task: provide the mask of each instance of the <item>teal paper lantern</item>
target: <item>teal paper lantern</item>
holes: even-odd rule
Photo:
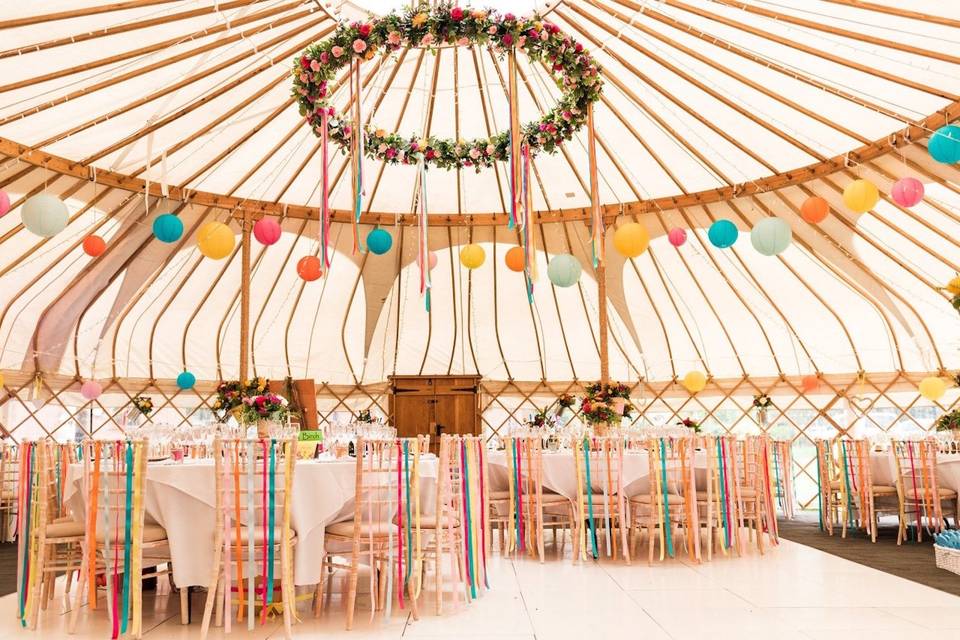
[[[778,217],[764,218],[756,224],[751,231],[750,237],[751,243],[758,252],[766,256],[774,256],[780,254],[790,245],[792,238],[792,231],[788,223]]]
[[[715,247],[723,249],[732,246],[736,241],[738,237],[738,230],[735,224],[727,219],[721,219],[714,222],[708,229],[708,239]]]
[[[152,227],[153,233],[158,240],[165,243],[171,243],[175,242],[181,238],[184,230],[182,221],[176,216],[172,214],[163,214],[155,217]]]
[[[928,151],[933,158],[939,162],[947,164],[954,164],[960,162],[960,126],[956,125],[947,125],[937,130],[930,138],[928,142]]]
[[[573,255],[567,254],[561,254],[553,257],[550,261],[548,267],[548,275],[549,279],[553,285],[564,288],[572,286],[578,282],[582,271],[580,263]]]
[[[382,255],[388,252],[392,246],[392,236],[385,229],[376,228],[369,233],[366,240],[369,251],[376,255]]]
[[[47,238],[51,237],[64,230],[68,223],[69,217],[68,209],[63,201],[53,195],[42,193],[28,198],[22,207],[21,214],[22,223],[25,228],[36,235]]]
[[[186,370],[179,374],[176,380],[176,383],[179,388],[183,390],[188,390],[193,388],[196,382],[196,376],[190,372]]]

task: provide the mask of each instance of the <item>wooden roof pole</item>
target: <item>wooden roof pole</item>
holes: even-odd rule
[[[251,256],[250,235],[252,227],[251,214],[247,210],[244,214],[242,226],[241,259],[241,288],[240,323],[240,351],[239,378],[242,383],[247,381],[250,344],[249,336],[250,330],[250,289],[251,267]]]
[[[598,322],[600,349],[600,380],[602,384],[608,384],[609,377],[608,328],[605,263],[601,256],[595,269],[598,286]],[[588,153],[590,168],[590,193],[591,205],[594,210],[599,209],[599,190],[596,160],[596,138],[594,114],[592,103],[588,108],[587,132],[588,136]],[[601,241],[605,243],[605,234]]]

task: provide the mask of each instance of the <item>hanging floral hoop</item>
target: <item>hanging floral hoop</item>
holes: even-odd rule
[[[300,110],[319,138],[326,119],[328,138],[349,151],[353,130],[348,120],[339,120],[329,102],[328,85],[338,70],[356,60],[370,60],[378,54],[388,55],[404,47],[422,47],[434,52],[442,45],[465,46],[476,45],[489,46],[501,56],[511,50],[525,53],[530,59],[546,66],[562,93],[557,105],[539,119],[522,126],[523,141],[533,155],[540,151],[552,153],[586,123],[589,104],[598,101],[602,86],[598,65],[582,46],[560,30],[558,26],[535,15],[523,19],[489,10],[466,9],[456,6],[443,5],[431,8],[422,6],[401,14],[395,12],[363,22],[342,23],[333,35],[307,48],[293,68],[294,96],[299,100]],[[445,169],[473,167],[478,171],[510,157],[510,131],[468,141],[434,137],[405,136],[388,132],[371,124],[364,127],[363,148],[366,156],[391,164],[414,164],[420,161]]]

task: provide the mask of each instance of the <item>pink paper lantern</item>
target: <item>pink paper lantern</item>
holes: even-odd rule
[[[0,217],[4,216],[10,209],[10,202],[9,195],[4,191],[0,189]]]
[[[428,256],[428,270],[431,271],[437,266],[438,260],[436,253],[433,251],[429,251]],[[417,260],[418,267],[420,266],[421,262],[419,254]]]
[[[924,196],[924,186],[922,182],[915,178],[911,177],[905,177],[896,181],[893,185],[891,191],[891,197],[897,205],[904,207],[911,207],[921,202]]]
[[[668,233],[668,239],[671,245],[675,247],[680,247],[686,242],[687,234],[684,229],[678,227],[676,228],[672,228]]]
[[[100,384],[95,381],[87,380],[81,386],[81,394],[86,400],[91,401],[96,400],[102,393],[102,388]]]
[[[281,228],[278,222],[272,218],[264,217],[255,223],[253,229],[253,233],[258,242],[266,246],[269,246],[277,242],[281,236]]]

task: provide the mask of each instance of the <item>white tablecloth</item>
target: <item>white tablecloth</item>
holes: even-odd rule
[[[938,481],[941,487],[952,489],[960,494],[960,454],[937,454],[937,473]],[[871,452],[871,470],[874,485],[895,486],[896,465],[892,452]]]
[[[165,462],[148,464],[144,497],[147,519],[164,527],[167,533],[174,567],[174,579],[178,585],[208,585],[211,577],[212,548],[214,539],[216,494],[213,461],[187,461],[181,463]],[[319,582],[324,544],[324,530],[327,524],[352,519],[356,477],[356,461],[351,459],[297,461],[293,485],[292,526],[299,537],[294,556],[294,575],[296,585],[310,585]],[[435,456],[420,458],[421,508],[433,511],[438,462]],[[81,490],[82,465],[70,465],[65,498],[76,517],[82,517],[85,496]]]
[[[570,450],[557,452],[543,451],[543,484],[545,488],[575,500],[577,493],[577,479],[574,455]],[[645,451],[630,451],[624,453],[622,468],[626,496],[633,496],[649,491],[649,465],[648,456]],[[501,450],[488,453],[491,491],[506,490],[508,486],[508,470],[505,452]],[[705,486],[707,462],[705,452],[699,450],[695,455],[694,461],[698,486]],[[592,484],[595,491],[602,492],[607,478],[598,477]],[[668,484],[675,480],[671,477]]]

